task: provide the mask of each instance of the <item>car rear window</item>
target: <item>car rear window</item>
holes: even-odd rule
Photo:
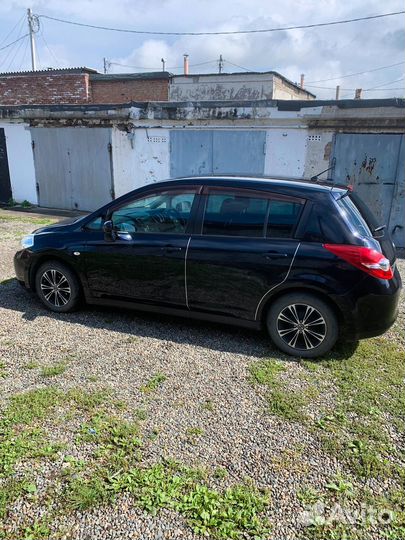
[[[361,236],[366,237],[371,237],[373,236],[369,226],[366,220],[363,216],[359,208],[354,202],[350,196],[345,196],[337,200],[337,203],[339,207],[341,212],[345,217],[353,229],[353,233],[354,232]]]

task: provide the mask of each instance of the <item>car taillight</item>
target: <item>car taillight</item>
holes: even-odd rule
[[[354,266],[375,277],[382,279],[392,279],[393,273],[389,260],[381,253],[371,248],[367,247],[349,245],[329,244],[324,244],[324,247],[329,251]]]

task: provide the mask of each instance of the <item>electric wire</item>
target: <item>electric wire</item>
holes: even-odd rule
[[[405,10],[393,12],[354,18],[328,22],[272,28],[251,30],[225,31],[203,32],[173,32],[157,31],[141,30],[125,29],[88,24],[49,16],[44,14],[35,15],[39,18],[77,26],[108,31],[128,33],[151,35],[191,36],[227,35],[250,34],[266,33],[290,30],[305,29],[330,26],[377,19],[405,14]]]
[[[405,60],[397,63],[385,66],[383,66],[360,72],[348,74],[327,79],[318,80],[314,81],[308,81],[306,85],[314,83],[326,82],[335,80],[339,80],[344,78],[353,77],[351,76],[361,75],[373,72],[390,68],[405,64]]]
[[[115,65],[123,67],[127,67],[135,69],[146,70],[161,70],[161,66],[159,67],[142,67],[125,64],[120,63],[111,61],[108,61],[108,64],[113,65]],[[217,62],[217,60],[210,60],[212,61],[207,61],[199,63],[192,64],[188,65],[191,67],[195,67],[208,64],[213,64]],[[184,67],[182,66],[169,66],[165,69],[181,69]]]

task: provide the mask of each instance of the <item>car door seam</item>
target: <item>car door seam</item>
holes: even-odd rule
[[[188,240],[185,253],[184,268],[184,279],[185,295],[186,305],[187,309],[191,309],[189,307],[188,299],[187,280],[187,258],[189,246],[191,239],[191,235]]]
[[[287,272],[285,276],[281,282],[275,285],[268,290],[263,296],[259,302],[256,309],[255,314],[255,320],[257,320],[258,313],[260,306],[267,296],[277,287],[283,284],[288,278],[292,267],[295,260],[295,258],[301,243],[299,242],[295,250],[294,254]]]

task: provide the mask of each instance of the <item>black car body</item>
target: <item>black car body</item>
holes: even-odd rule
[[[75,308],[81,294],[87,303],[137,308],[259,328],[266,324],[274,342],[287,353],[306,357],[322,355],[339,338],[353,340],[382,334],[396,319],[401,281],[395,262],[395,249],[386,230],[378,226],[363,203],[345,187],[299,180],[234,177],[192,177],[149,185],[126,194],[86,217],[39,229],[25,241],[25,248],[15,254],[16,278],[28,288],[36,290],[44,304],[55,311],[68,311]],[[318,344],[316,334],[331,333]],[[69,285],[57,287],[61,274]],[[305,316],[312,317],[306,326]],[[67,301],[67,288],[71,295]]]

